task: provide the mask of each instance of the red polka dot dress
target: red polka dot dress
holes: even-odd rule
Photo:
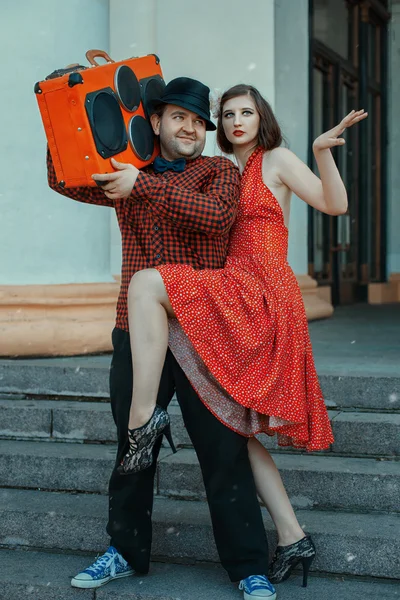
[[[300,290],[295,277],[287,261],[288,233],[279,203],[262,181],[263,149],[257,148],[247,161],[241,182],[241,194],[237,218],[231,232],[229,248],[225,268],[215,270],[196,270],[187,265],[163,265],[158,267],[177,318],[170,320],[170,348],[203,402],[224,424],[243,435],[250,437],[258,433],[277,434],[279,444],[314,451],[328,448],[333,441],[332,431],[314,365],[306,315]]]

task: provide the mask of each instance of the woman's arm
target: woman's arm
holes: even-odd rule
[[[366,113],[362,110],[357,112],[353,111],[342,120],[340,124],[314,140],[313,149],[320,175],[320,179],[295,155],[290,151],[284,148],[275,149],[278,175],[282,182],[299,197],[311,206],[324,213],[331,215],[338,215],[343,214],[348,210],[347,193],[336,164],[331,153],[331,147],[345,145],[345,140],[339,137],[345,129],[368,117]]]

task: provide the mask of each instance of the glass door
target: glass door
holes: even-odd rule
[[[383,280],[385,275],[385,190],[386,176],[383,168],[385,151],[386,23],[388,16],[382,4],[375,0],[311,0],[311,19],[313,30],[311,45],[310,100],[310,145],[317,136],[335,125],[352,109],[365,108],[370,113],[367,121],[345,132],[346,145],[332,151],[347,190],[349,204],[347,214],[336,217],[324,215],[313,209],[309,208],[309,273],[321,285],[331,285],[333,304],[346,304],[366,299],[368,282]],[[318,174],[317,166],[311,152],[309,165]]]

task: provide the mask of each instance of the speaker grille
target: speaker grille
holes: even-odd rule
[[[111,88],[105,88],[100,90],[87,94],[85,101],[85,105],[97,151],[104,158],[108,158],[125,150],[127,146],[127,137],[121,108],[115,94]]]
[[[122,65],[115,71],[114,81],[115,89],[118,97],[123,107],[130,112],[135,112],[139,107],[141,96],[139,83],[135,74],[129,66]]]
[[[146,161],[150,159],[154,150],[154,134],[150,124],[147,120],[137,114],[130,119],[128,127],[128,138],[133,151],[139,159]]]

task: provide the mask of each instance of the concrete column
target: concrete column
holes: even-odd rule
[[[1,165],[0,270],[0,354],[49,354],[85,352],[110,348],[110,330],[112,326],[116,291],[110,269],[110,217],[107,209],[85,205],[63,197],[48,189],[45,164],[46,139],[33,89],[34,83],[55,69],[74,62],[86,64],[85,51],[90,48],[109,49],[109,0],[89,0],[83,3],[78,0],[37,0],[33,2],[23,0],[15,3],[7,2],[2,6],[0,25],[1,54],[8,59],[2,61],[2,80],[4,84],[0,98],[0,113],[3,148]]]
[[[243,3],[239,0],[232,0],[228,3],[203,0],[200,7],[197,0],[110,0],[110,50],[113,58],[119,60],[133,54],[139,56],[154,52],[159,55],[166,82],[178,76],[187,76],[200,79],[210,87],[224,89],[241,81],[255,84],[274,104],[274,0],[250,0],[246,6],[248,23],[251,23],[251,37],[243,22]]]
[[[307,163],[309,144],[309,120],[308,116],[309,102],[309,13],[308,0],[275,0],[275,112],[290,149],[303,161]],[[308,207],[303,201],[293,196],[291,207],[289,245],[289,261],[298,279],[302,291],[308,318],[318,318],[331,315],[333,310],[329,300],[320,298],[316,283],[308,274],[308,256],[307,245],[308,223]]]
[[[110,47],[113,58],[120,60],[133,54],[138,56],[153,52],[159,54],[166,82],[177,76],[187,76],[199,79],[214,89],[222,90],[241,82],[255,85],[275,109],[294,152],[306,161],[308,138],[308,0],[248,0],[245,12],[242,0],[232,0],[228,3],[211,0],[203,0],[200,7],[197,0],[110,0]],[[308,296],[316,297],[316,282],[307,276],[307,206],[294,200],[291,219],[290,260],[295,271],[299,275],[303,291]],[[120,250],[117,230],[114,224],[112,257],[113,273],[119,270]],[[215,140],[215,134],[208,133],[205,154],[212,155],[219,153]],[[331,306],[323,303],[322,314],[320,308],[314,311],[315,316],[324,316],[331,313]]]
[[[158,53],[157,40],[156,20],[157,0],[110,0],[110,56],[117,61],[134,56],[142,56],[153,53]],[[120,232],[115,213],[112,213],[110,217],[111,241],[111,272],[118,277],[120,273],[122,256]]]
[[[308,16],[308,0],[298,0],[294,3],[290,0],[275,0],[275,67],[276,77],[275,82],[276,114],[290,149],[303,161],[307,163],[309,144],[309,121],[308,117],[309,101],[309,39]],[[293,196],[290,219],[289,254],[289,261],[296,274],[306,274],[308,269],[307,242],[307,205],[297,198]]]
[[[233,85],[240,83],[247,83],[256,86],[274,107],[275,95],[274,26],[274,0],[251,0],[244,5],[242,0],[230,0],[229,3],[212,0],[203,0],[200,6],[198,0],[158,0],[157,21],[157,30],[159,54],[165,65],[166,74],[168,79],[180,76],[188,76],[201,80],[211,88],[223,91]],[[215,140],[215,133],[207,134],[206,155],[213,155],[219,153]]]
[[[134,55],[139,56],[155,52],[160,58],[166,83],[177,76],[186,76],[201,80],[213,90],[217,88],[222,91],[235,84],[242,82],[256,85],[274,107],[275,64],[274,59],[274,0],[250,0],[246,5],[245,24],[242,0],[230,0],[229,4],[212,0],[203,0],[200,5],[197,0],[115,0],[110,0],[110,50],[112,58],[119,60]],[[113,273],[118,273],[120,266],[120,243],[118,230],[113,217],[112,230],[112,259]],[[215,141],[215,134],[208,132],[205,155],[220,154]],[[251,23],[251,36],[248,28]]]

